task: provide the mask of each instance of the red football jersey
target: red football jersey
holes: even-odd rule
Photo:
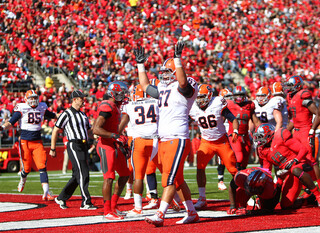
[[[294,127],[297,128],[311,128],[312,124],[312,119],[313,115],[306,106],[303,105],[303,101],[305,101],[312,100],[312,96],[310,92],[306,90],[301,90],[298,92],[291,98],[288,95],[288,108],[293,121]]]
[[[239,134],[248,134],[248,131],[249,121],[252,117],[252,113],[253,115],[255,111],[255,105],[252,101],[248,101],[242,106],[239,105],[232,101],[231,101],[229,102],[228,103],[228,108],[238,120],[239,124]],[[228,134],[232,134],[233,132],[233,126],[232,122],[229,121],[229,129]]]
[[[109,112],[111,113],[111,117],[106,119],[105,123],[104,123],[103,127],[106,131],[118,134],[119,133],[118,128],[120,122],[120,118],[121,116],[120,111],[116,104],[111,101],[107,100],[105,100],[101,102],[98,108],[98,114],[99,116],[100,112]],[[110,142],[114,140],[110,138],[102,138],[101,136],[101,142],[104,143]]]
[[[267,156],[267,160],[275,165],[275,166],[279,166],[280,169],[285,169],[285,167],[289,161],[295,158],[299,161],[306,161],[306,156],[308,152],[308,149],[297,139],[292,137],[292,135],[289,130],[285,128],[281,128],[275,132],[274,138],[271,144],[271,147]]]

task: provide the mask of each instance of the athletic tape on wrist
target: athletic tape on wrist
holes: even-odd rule
[[[176,68],[181,68],[182,67],[182,63],[180,58],[174,58],[174,63]]]
[[[145,72],[145,68],[144,64],[139,64],[141,63],[137,64],[138,72]]]
[[[310,129],[309,134],[314,134],[314,129]]]

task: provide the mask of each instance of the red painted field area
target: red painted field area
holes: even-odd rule
[[[170,210],[169,211],[163,228],[156,228],[144,222],[144,216],[152,214],[155,210],[149,212],[145,212],[145,215],[138,218],[127,218],[118,222],[107,222],[102,219],[103,211],[102,206],[103,202],[101,197],[93,197],[93,203],[99,207],[97,210],[90,211],[79,209],[81,201],[81,197],[75,197],[66,202],[69,208],[65,210],[60,209],[58,205],[54,202],[48,202],[42,201],[40,195],[22,195],[0,194],[0,231],[44,232],[145,232],[224,232],[242,232],[264,230],[281,229],[314,226],[320,226],[320,209],[316,207],[306,207],[293,211],[282,211],[278,209],[272,214],[268,215],[254,216],[227,216],[225,213],[228,207],[228,201],[209,201],[208,206],[205,210],[198,212],[201,218],[201,222],[195,224],[183,225],[176,225],[175,222],[182,218],[186,212],[177,213]],[[126,201],[120,198],[119,209],[124,211],[132,209],[133,200]]]

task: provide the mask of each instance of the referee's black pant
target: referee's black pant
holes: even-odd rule
[[[65,201],[71,197],[78,186],[79,185],[82,197],[82,206],[86,204],[91,204],[91,198],[88,190],[89,182],[89,168],[87,160],[88,160],[88,147],[86,143],[72,142],[69,141],[67,144],[67,150],[69,158],[72,164],[72,177],[63,189],[59,195],[58,199]]]

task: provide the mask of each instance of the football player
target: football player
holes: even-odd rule
[[[278,102],[278,98],[271,98],[271,92],[269,88],[267,87],[260,87],[257,92],[256,95],[256,100],[254,101],[255,105],[255,113],[262,123],[269,123],[275,126],[276,131],[277,130],[282,127],[283,122],[281,110],[283,109],[282,103]]]
[[[289,111],[289,117],[290,121],[287,126],[287,128],[289,131],[293,130],[293,137],[299,140],[303,144],[307,146],[308,152],[307,158],[312,161],[316,177],[318,183],[320,183],[320,172],[317,159],[314,153],[315,143],[315,131],[320,123],[320,112],[318,108],[313,101],[311,93],[307,90],[303,89],[303,81],[301,77],[297,76],[292,76],[285,81],[283,85],[284,89],[287,94],[287,98]],[[315,115],[314,120],[313,115]]]
[[[49,111],[46,103],[40,102],[39,104],[39,97],[34,90],[28,90],[25,95],[25,103],[18,103],[14,109],[14,112],[10,120],[1,127],[0,125],[0,131],[5,130],[11,127],[18,121],[21,129],[20,144],[20,156],[22,160],[22,170],[20,174],[20,181],[18,185],[18,191],[22,192],[24,188],[26,182],[27,176],[30,173],[32,164],[32,158],[40,174],[40,179],[44,193],[42,197],[43,200],[55,200],[52,196],[49,191],[48,176],[46,168],[47,156],[45,151],[43,145],[41,138],[41,124],[44,118],[44,117],[51,118],[56,118],[56,114]]]
[[[189,116],[197,123],[201,133],[201,141],[200,146],[197,152],[197,181],[199,192],[199,198],[195,206],[197,210],[207,205],[205,192],[206,180],[205,168],[215,154],[219,156],[230,173],[234,176],[237,172],[235,155],[230,146],[224,125],[224,118],[228,119],[233,124],[233,131],[232,140],[235,142],[238,136],[238,131],[239,125],[237,120],[227,107],[227,101],[220,96],[214,96],[210,85],[206,84],[200,84],[197,98],[190,111]],[[231,206],[235,205],[231,202],[235,199],[231,195],[233,193],[230,189],[230,195]],[[231,182],[231,187],[235,187],[233,179]]]
[[[125,100],[128,89],[126,85],[122,82],[116,81],[110,83],[107,90],[108,99],[101,102],[98,109],[98,116],[93,126],[93,133],[99,136],[97,147],[97,152],[100,157],[102,171],[104,180],[102,190],[104,202],[104,218],[108,220],[120,220],[124,218],[121,213],[117,208],[117,202],[128,179],[130,174],[127,164],[127,160],[125,156],[117,145],[122,144],[118,129],[120,122],[120,106]],[[112,194],[112,186],[115,179],[115,171],[120,175],[115,185],[113,195]]]
[[[238,187],[236,193],[236,211],[234,211],[234,214],[239,215],[243,215],[247,214],[247,203],[251,196],[257,195],[256,203],[254,207],[262,211],[271,211],[275,208],[279,201],[281,192],[281,186],[282,184],[280,178],[276,184],[274,183],[270,172],[262,168],[256,167],[246,169],[242,170],[237,173],[234,178],[235,182]]]
[[[307,158],[308,150],[305,145],[300,142],[297,138],[293,137],[289,130],[282,128],[276,131],[273,125],[266,123],[256,128],[253,137],[254,142],[260,151],[259,154],[263,160],[272,164],[280,169],[284,178],[282,189],[281,208],[285,209],[292,208],[301,190],[302,184],[306,186],[315,196],[320,208],[320,192],[313,182],[311,176],[305,171],[310,167],[311,168],[311,161]],[[263,167],[269,168],[268,163],[263,163]]]
[[[249,136],[249,122],[251,119],[255,127],[261,124],[259,119],[255,113],[255,107],[254,103],[250,100],[248,100],[246,95],[247,93],[244,87],[240,86],[236,86],[233,90],[233,101],[228,104],[229,109],[238,120],[239,124],[239,139],[236,141],[229,140],[232,148],[234,150],[237,160],[237,168],[240,170],[246,168],[249,158],[251,150],[251,142]],[[228,134],[231,138],[233,134],[233,123],[229,121],[229,129]]]
[[[143,183],[143,179],[146,173],[147,167],[149,160],[153,160],[157,164],[160,171],[162,171],[161,167],[158,163],[157,150],[158,137],[157,139],[158,128],[157,126],[159,113],[158,104],[158,100],[153,98],[147,98],[147,97],[140,84],[134,88],[133,95],[133,101],[131,101],[123,107],[123,114],[119,129],[120,135],[127,124],[129,126],[132,133],[132,152],[131,163],[134,173],[134,208],[128,212],[128,216],[133,216],[142,215],[142,203]],[[158,204],[154,202],[159,198],[152,193],[154,199],[151,203]]]
[[[283,88],[281,82],[276,82],[272,84],[271,93],[272,91],[272,96],[273,96],[271,100],[277,103],[277,108],[280,112],[281,110],[282,120],[282,127],[286,127],[288,123],[288,112],[287,105],[284,92],[283,93]]]
[[[183,219],[176,222],[178,224],[185,224],[199,221],[199,217],[193,205],[191,198],[191,194],[188,186],[184,179],[183,168],[185,160],[190,151],[191,145],[189,133],[188,115],[193,103],[196,98],[198,90],[197,84],[195,80],[186,76],[182,63],[181,57],[184,46],[183,42],[178,42],[175,47],[174,58],[170,58],[166,60],[160,69],[160,76],[159,74],[160,83],[156,86],[150,85],[148,77],[146,73],[144,64],[149,56],[145,53],[144,48],[139,48],[134,50],[135,57],[137,62],[139,81],[144,92],[159,100],[159,114],[158,133],[160,137],[158,155],[161,161],[163,170],[162,177],[162,185],[164,189],[159,209],[155,215],[145,218],[145,221],[156,226],[163,226],[164,218],[169,206],[172,201],[176,191],[177,191],[187,211],[187,215]]]

